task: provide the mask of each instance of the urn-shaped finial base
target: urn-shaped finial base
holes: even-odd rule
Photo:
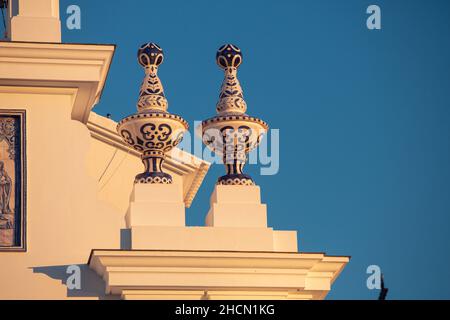
[[[127,145],[141,154],[141,158],[145,168],[144,172],[139,174],[135,178],[135,183],[144,183],[169,184],[174,181],[171,176],[163,171],[163,164],[166,154],[179,144],[182,140],[184,132],[188,130],[188,125],[186,121],[179,116],[167,112],[167,108],[168,104],[164,94],[163,86],[157,74],[158,68],[164,60],[163,50],[154,43],[148,43],[140,47],[138,53],[138,63],[145,68],[145,77],[140,92],[139,100],[137,106],[138,112],[121,120],[117,127],[117,131]]]
[[[237,46],[230,44],[226,44],[219,48],[216,54],[216,61],[220,68],[224,69],[225,75],[218,102],[216,108],[218,115],[202,122],[203,143],[218,155],[222,156],[227,174],[219,178],[217,184],[224,185],[254,185],[254,181],[250,176],[243,173],[243,168],[247,159],[247,154],[258,146],[263,136],[268,131],[268,125],[263,121],[257,118],[249,116],[245,113],[247,106],[244,99],[243,92],[237,77],[237,69],[241,65],[243,56],[241,51]]]

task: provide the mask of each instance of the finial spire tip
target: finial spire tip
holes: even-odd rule
[[[158,67],[163,62],[164,58],[164,53],[160,46],[155,43],[149,43],[144,44],[139,48],[138,53],[138,61],[141,66],[146,67],[154,66]]]
[[[232,68],[238,68],[242,62],[242,60],[243,56],[241,50],[236,46],[232,44],[225,44],[219,48],[216,54],[216,61],[219,66],[223,69]]]

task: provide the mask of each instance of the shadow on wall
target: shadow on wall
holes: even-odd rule
[[[74,265],[80,267],[80,277],[81,289],[71,289],[67,288],[67,297],[80,298],[86,298],[90,297],[105,300],[118,299],[118,297],[110,296],[105,294],[105,283],[102,278],[97,275],[88,265],[84,264]],[[60,280],[63,285],[66,286],[68,278],[74,273],[72,272],[66,273],[70,265],[65,265],[61,266],[32,267],[33,273],[44,274],[49,277],[56,280]]]
[[[32,267],[33,273],[43,274],[53,279],[61,281],[61,284],[67,287],[67,297],[80,298],[97,298],[103,300],[115,300],[121,298],[117,296],[105,295],[105,283],[102,278],[95,273],[87,264],[76,264],[74,265],[48,266],[36,267]],[[73,270],[68,273],[69,267],[78,266],[80,270],[80,289],[69,289],[67,286],[67,281],[73,274]],[[131,233],[129,229],[121,229],[120,234],[120,250],[131,250]]]

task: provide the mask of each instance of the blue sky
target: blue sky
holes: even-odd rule
[[[134,112],[143,72],[136,60],[136,50],[142,43],[153,41],[162,46],[167,57],[160,70],[171,112],[179,114],[191,123],[213,115],[223,74],[214,63],[215,50],[224,43],[234,43],[244,51],[244,59],[239,74],[250,114],[265,119],[271,127],[280,129],[280,172],[274,176],[259,176],[259,166],[248,166],[247,170],[261,187],[263,200],[268,204],[269,225],[277,229],[298,229],[300,252],[326,252],[331,255],[351,255],[352,260],[335,284],[329,299],[375,299],[379,293],[366,288],[366,268],[375,263],[384,272],[390,299],[450,299],[450,124],[450,1],[314,0],[302,1],[151,1],[61,0],[61,14],[64,23],[67,5],[78,4],[82,11],[82,30],[63,30],[64,42],[117,43],[117,50],[102,99],[95,111],[101,114],[111,113],[116,121]],[[221,165],[215,165],[211,169],[191,208],[187,210],[188,224],[201,225],[208,210],[210,194],[217,177],[224,173]],[[380,5],[382,12],[382,31],[369,31],[366,27],[366,8],[371,4]]]

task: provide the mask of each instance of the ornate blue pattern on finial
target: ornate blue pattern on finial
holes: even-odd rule
[[[247,106],[243,96],[243,92],[237,77],[237,70],[242,62],[242,52],[237,46],[230,44],[226,44],[219,48],[216,54],[216,63],[224,70],[225,74],[224,79],[216,108],[217,112],[221,115],[232,114],[243,114],[246,112]]]
[[[162,49],[155,43],[148,43],[141,46],[138,51],[138,61],[141,66],[145,68],[146,75],[141,86],[140,95],[138,103],[138,111],[151,110],[156,110],[162,112],[166,112],[168,105],[167,99],[165,98],[164,89],[157,73],[159,65],[161,65],[164,59],[164,54]]]
[[[139,48],[138,53],[138,60],[140,65],[144,67],[148,67],[152,65],[157,66],[158,66],[163,62],[164,56],[163,50],[155,43],[146,43]]]
[[[232,44],[226,44],[219,48],[216,54],[216,61],[219,66],[224,69],[232,67],[236,68],[240,67],[239,66],[242,62],[242,58],[243,58],[241,50],[236,46]]]

